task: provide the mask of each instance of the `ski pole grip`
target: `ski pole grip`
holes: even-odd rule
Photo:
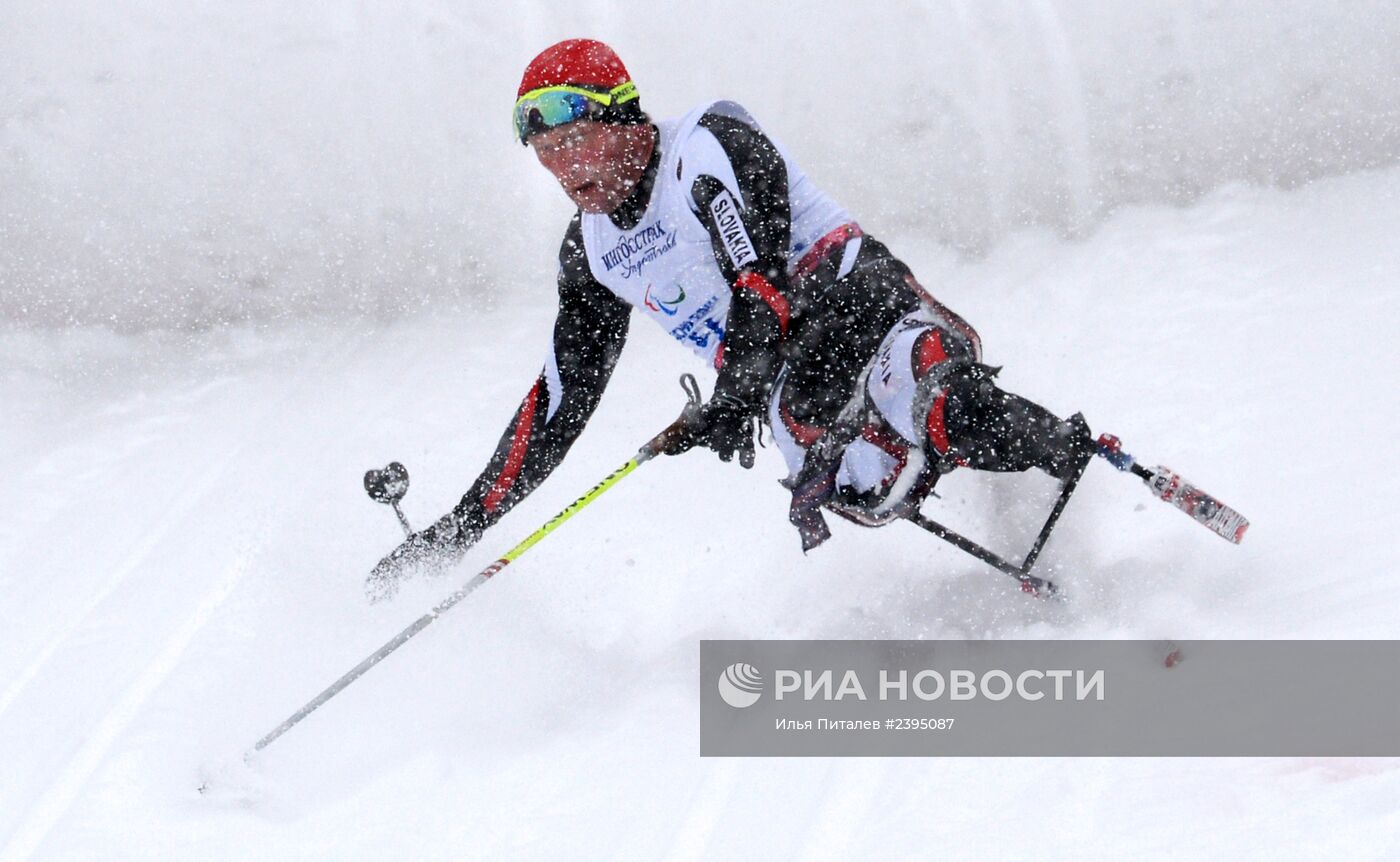
[[[703,400],[698,383],[692,374],[686,373],[681,375],[679,382],[687,397],[687,401],[679,417],[642,447],[637,456],[641,462],[661,454],[680,454],[692,448],[694,444],[692,437],[698,423],[699,413]]]

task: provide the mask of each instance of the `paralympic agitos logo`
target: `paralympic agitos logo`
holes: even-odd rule
[[[676,315],[679,304],[687,297],[682,286],[676,285],[677,296],[669,300],[652,297],[652,285],[649,284],[646,289],[643,301],[646,308],[655,312],[660,312],[670,316]]]

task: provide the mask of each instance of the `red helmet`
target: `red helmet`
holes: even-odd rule
[[[585,39],[573,39],[560,42],[544,50],[527,66],[521,81],[513,114],[516,134],[522,144],[535,132],[586,118],[598,121],[628,124],[643,122],[648,119],[641,109],[637,91],[626,68],[613,50],[601,42]]]
[[[631,81],[630,75],[621,60],[609,46],[601,42],[588,39],[572,39],[559,42],[547,48],[532,60],[525,70],[517,94],[517,99],[534,90],[557,85],[572,85],[607,92]]]

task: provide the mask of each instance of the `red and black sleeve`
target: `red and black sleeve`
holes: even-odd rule
[[[778,349],[787,330],[791,313],[785,264],[791,235],[791,212],[786,162],[771,140],[760,130],[736,118],[713,113],[704,115],[699,124],[720,143],[739,188],[731,189],[718,177],[703,173],[694,180],[690,191],[697,215],[710,233],[715,259],[733,291],[726,324],[722,360],[714,396],[741,405],[753,415],[761,415],[779,363]]]
[[[454,510],[464,527],[479,532],[487,528],[540,484],[564,458],[597,406],[626,339],[631,307],[594,279],[588,267],[578,215],[574,216],[560,251],[559,304],[550,352],[545,364],[508,426],[487,466]]]

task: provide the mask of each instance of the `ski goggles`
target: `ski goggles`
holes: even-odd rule
[[[524,144],[531,133],[559,127],[583,118],[603,116],[609,109],[637,99],[639,95],[633,82],[629,81],[604,93],[576,86],[562,85],[540,88],[527,92],[516,102],[513,114],[516,137]]]

